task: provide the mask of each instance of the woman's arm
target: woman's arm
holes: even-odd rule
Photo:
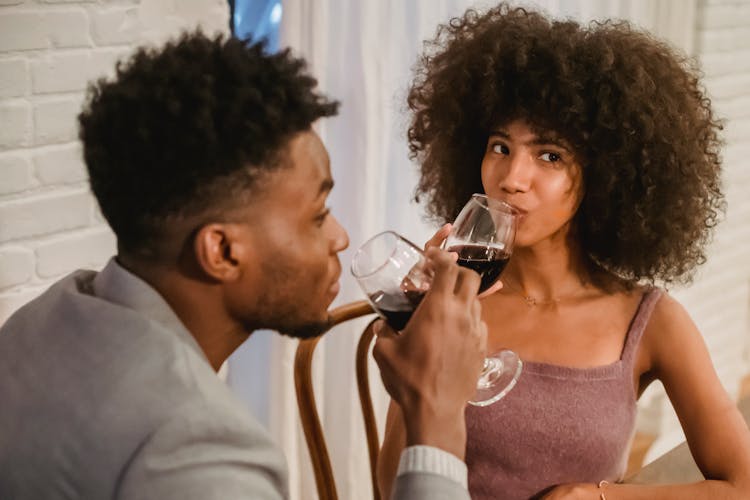
[[[391,400],[388,411],[383,444],[378,457],[377,466],[377,480],[381,498],[387,500],[390,496],[391,490],[396,474],[400,457],[402,452],[406,445],[406,433],[402,414],[398,404]]]
[[[670,296],[665,294],[656,306],[644,339],[653,359],[652,372],[663,384],[682,425],[692,455],[707,481],[694,485],[694,498],[750,498],[750,432],[734,401],[730,398],[719,380],[702,336],[684,308]]]
[[[663,384],[682,425],[691,452],[706,480],[690,484],[655,486],[613,484],[603,487],[607,500],[634,499],[750,499],[750,432],[741,414],[720,383],[701,334],[682,306],[675,300],[665,294],[656,306],[641,343],[642,354],[648,357],[651,371]],[[596,485],[567,485],[552,491],[548,498],[583,498],[600,499]]]

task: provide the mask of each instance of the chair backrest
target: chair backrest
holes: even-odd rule
[[[294,374],[297,402],[304,433],[311,459],[320,500],[338,500],[329,454],[316,405],[312,382],[312,362],[314,351],[321,336],[300,341],[295,356]],[[369,386],[368,369],[368,355],[374,332],[372,328],[374,320],[367,325],[360,337],[355,358],[355,365],[358,388],[364,423],[370,461],[371,479],[375,500],[380,500],[376,482],[376,471],[379,442],[377,429]],[[375,313],[368,301],[357,301],[337,308],[331,311],[331,327],[352,319]]]

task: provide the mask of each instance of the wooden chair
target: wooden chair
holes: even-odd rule
[[[311,376],[313,353],[321,336],[300,341],[295,355],[294,376],[298,407],[303,428],[314,471],[317,488],[320,500],[338,500],[332,468],[315,400]],[[376,482],[376,471],[379,442],[377,429],[369,386],[368,369],[368,353],[374,334],[372,327],[374,319],[367,326],[361,335],[356,352],[355,365],[357,382],[364,423],[370,462],[371,478],[375,500],[380,500]],[[346,321],[375,313],[369,303],[363,300],[341,306],[331,311],[332,327]]]

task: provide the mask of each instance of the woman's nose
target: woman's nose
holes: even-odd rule
[[[533,164],[527,155],[516,154],[509,157],[508,162],[508,168],[506,174],[500,183],[500,187],[505,191],[509,193],[524,192],[529,190],[531,183],[531,179],[533,172]]]

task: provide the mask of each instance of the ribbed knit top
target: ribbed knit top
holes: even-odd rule
[[[597,483],[601,480],[616,481],[622,478],[626,468],[629,445],[635,430],[636,402],[633,375],[636,350],[651,314],[663,292],[655,287],[644,294],[626,335],[620,359],[612,364],[588,368],[577,368],[525,361],[518,384],[501,400],[486,407],[469,407],[466,413],[468,436],[466,457],[469,473],[469,487],[473,500],[524,499],[534,498],[555,485],[573,482]]]

